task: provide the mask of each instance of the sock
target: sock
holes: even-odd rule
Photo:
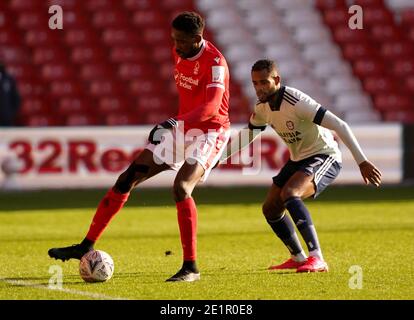
[[[89,250],[94,248],[93,247],[95,242],[96,241],[92,241],[86,238],[84,238],[82,242],[81,241],[80,246],[84,248]]]
[[[184,261],[183,263],[183,267],[181,268],[188,270],[190,270],[195,273],[199,273],[199,271],[196,265],[196,262],[194,261]]]
[[[283,213],[282,217],[276,220],[272,220],[266,219],[268,223],[271,227],[275,233],[282,241],[288,249],[292,256],[292,259],[296,261],[305,261],[306,257],[296,233],[292,222],[287,215]]]
[[[303,238],[311,255],[317,254],[322,260],[322,256],[316,230],[314,226],[309,212],[300,197],[292,197],[287,199],[284,204],[286,209],[288,210],[291,216]]]
[[[192,197],[191,197],[176,203],[177,211],[178,223],[179,225],[181,242],[183,250],[183,257],[184,261],[196,261],[197,231],[197,210],[196,205]]]
[[[93,219],[86,237],[86,239],[94,243],[98,240],[108,224],[111,220],[121,209],[123,207],[129,196],[129,193],[123,194],[117,193],[110,189],[101,201],[98,206],[97,210]]]

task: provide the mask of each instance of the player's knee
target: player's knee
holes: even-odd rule
[[[284,202],[288,199],[294,197],[301,197],[301,191],[296,188],[286,186],[282,188],[280,195],[282,201]]]
[[[283,214],[284,208],[284,207],[279,204],[275,201],[274,203],[272,202],[265,202],[262,206],[262,212],[266,219],[268,219],[272,220],[277,219]]]
[[[189,197],[191,197],[192,189],[193,189],[191,184],[189,182],[180,180],[175,180],[177,181],[174,181],[173,189],[174,197],[176,201],[181,201]]]
[[[115,184],[114,189],[118,191],[123,194],[128,193],[137,185],[141,182],[145,180],[147,175],[149,171],[149,167],[148,166],[132,163],[127,170],[122,173],[117,180]]]

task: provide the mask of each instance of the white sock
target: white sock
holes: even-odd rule
[[[307,258],[307,257],[304,251],[302,249],[302,251],[294,255],[291,255],[292,260],[293,260],[297,262],[302,262],[306,260]]]
[[[317,257],[318,258],[322,260],[324,260],[323,257],[322,253],[320,249],[315,249],[317,250],[309,251],[309,256]]]

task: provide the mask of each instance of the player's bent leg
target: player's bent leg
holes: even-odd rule
[[[191,195],[194,188],[204,174],[204,168],[197,162],[192,164],[185,162],[179,171],[175,179],[173,188],[175,201],[176,201],[177,215],[183,252],[183,264],[181,269],[166,281],[184,281],[189,282],[199,280],[200,276],[196,263],[197,245],[197,210],[196,205]]]
[[[306,261],[306,257],[294,228],[294,226],[291,220],[284,212],[285,208],[280,197],[281,188],[273,184],[268,193],[265,201],[263,205],[262,210],[267,222],[277,236],[278,236],[288,249],[291,255],[289,259],[282,264],[270,266],[268,270],[295,269],[300,266]]]
[[[84,254],[93,249],[93,245],[100,237],[105,229],[112,219],[122,208],[126,202],[133,187],[162,171],[170,168],[165,164],[156,164],[151,151],[145,149],[118,178],[113,188],[111,188],[100,202],[85,239],[79,244],[61,248],[53,248],[48,251],[49,257],[65,261],[71,259],[80,259]]]
[[[307,246],[310,256],[304,264],[297,269],[297,272],[305,272],[328,271],[328,267],[323,258],[316,230],[312,221],[311,216],[302,199],[312,196],[315,192],[315,186],[313,182],[314,176],[298,170],[288,181],[281,191],[281,197],[295,224],[302,236]]]

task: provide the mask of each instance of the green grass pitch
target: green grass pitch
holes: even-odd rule
[[[167,300],[190,299],[234,300],[255,299],[271,300],[288,299],[414,299],[414,276],[412,259],[414,251],[414,187],[384,187],[379,189],[362,187],[330,187],[316,200],[306,201],[311,212],[330,271],[326,273],[298,274],[294,272],[267,272],[269,264],[283,262],[288,256],[288,252],[266,223],[261,213],[261,203],[266,194],[267,188],[199,188],[194,195],[199,211],[198,262],[201,273],[201,281],[193,283],[166,283],[165,279],[175,273],[181,265],[181,252],[175,206],[169,189],[147,189],[134,191],[127,205],[113,220],[96,247],[109,253],[115,261],[115,274],[107,283],[87,284],[78,275],[78,260],[63,262],[50,259],[46,253],[50,247],[71,245],[83,239],[99,201],[106,190],[56,191],[41,191],[25,193],[0,193],[0,299],[110,299]],[[55,264],[63,269],[63,290],[53,290],[48,287],[49,279],[54,275],[48,272]],[[354,268],[360,269],[361,273],[353,273]]]

